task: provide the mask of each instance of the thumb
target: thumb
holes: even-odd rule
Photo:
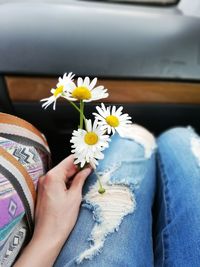
[[[72,182],[71,187],[70,185],[70,190],[80,190],[81,193],[82,189],[82,188],[84,184],[86,179],[90,173],[91,173],[92,169],[91,167],[86,167],[86,168],[77,173]]]

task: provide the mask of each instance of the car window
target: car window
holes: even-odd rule
[[[184,15],[195,16],[200,17],[200,1],[198,0],[193,0],[191,5],[191,1],[189,0],[184,0],[180,1],[180,2],[178,7]]]
[[[107,0],[107,2],[119,2],[124,3],[124,2],[128,3],[147,4],[156,4],[165,5],[172,4],[176,4],[180,1],[176,0]]]

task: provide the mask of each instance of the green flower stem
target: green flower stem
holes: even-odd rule
[[[104,194],[106,191],[103,187],[101,181],[100,182],[100,177],[99,176],[95,170],[94,168],[94,173],[96,174],[99,185],[99,187],[98,191],[100,194]]]
[[[80,108],[73,102],[69,100],[68,100],[71,105],[80,113],[80,129],[84,128],[83,127],[83,119],[84,121],[86,130],[87,130],[86,117],[84,115],[84,102],[82,101],[80,101]],[[103,187],[99,176],[95,170],[95,169],[92,165],[91,163],[92,168],[93,167],[95,175],[97,176],[98,184],[99,182],[99,187],[98,191],[100,194],[104,194],[106,191],[104,187]]]
[[[85,126],[86,131],[87,131],[87,127],[86,118],[84,115],[84,102],[82,102],[82,114]]]
[[[80,102],[80,129],[83,129],[83,121],[84,107],[84,103],[82,99]]]
[[[68,100],[71,105],[80,113],[81,112],[77,105],[73,102],[69,100]]]
[[[85,124],[85,128],[86,126],[86,116],[85,118],[84,114],[78,106],[73,102],[69,100],[68,100],[71,105],[80,113],[80,117],[81,115],[81,113]],[[83,105],[84,107],[84,104]]]

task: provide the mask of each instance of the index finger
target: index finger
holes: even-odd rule
[[[78,170],[78,166],[74,164],[74,156],[72,155],[70,155],[62,161],[47,173],[47,175],[54,178],[55,179],[64,180],[62,181],[67,182],[69,178],[75,174]]]

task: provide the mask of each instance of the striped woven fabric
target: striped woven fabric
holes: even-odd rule
[[[7,114],[0,113],[0,266],[11,266],[13,261],[22,245],[26,236],[28,230],[30,234],[33,230],[34,204],[35,206],[36,191],[38,179],[48,170],[50,162],[50,153],[48,145],[45,138],[35,127],[23,120]]]

